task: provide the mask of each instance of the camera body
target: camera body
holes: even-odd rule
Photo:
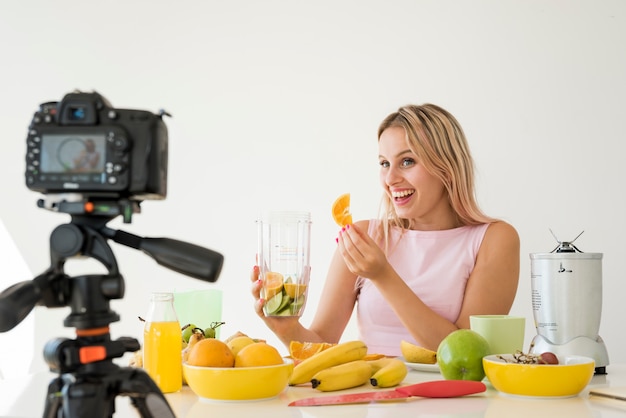
[[[99,93],[74,92],[65,95],[61,102],[48,102],[40,105],[40,109],[35,113],[28,130],[25,179],[28,189],[46,194],[78,193],[88,197],[138,200],[165,199],[167,192],[168,151],[168,132],[161,115],[141,110],[116,109]]]

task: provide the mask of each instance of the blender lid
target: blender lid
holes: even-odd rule
[[[552,252],[550,253],[530,253],[530,258],[533,260],[538,260],[543,259],[552,260],[575,259],[602,259],[604,253],[569,253],[565,252],[557,253]]]
[[[585,253],[578,249],[573,243],[577,239],[585,232],[583,231],[570,241],[560,241],[550,228],[550,231],[555,239],[558,243],[558,246],[553,249],[550,253],[531,253],[530,255],[531,259],[602,259],[602,253]]]

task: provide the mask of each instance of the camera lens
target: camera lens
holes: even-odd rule
[[[82,106],[79,106],[75,107],[70,107],[69,110],[69,119],[72,120],[84,120],[86,116],[86,112],[84,107]]]

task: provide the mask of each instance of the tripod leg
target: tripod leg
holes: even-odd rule
[[[82,380],[78,382],[72,375],[66,374],[52,380],[49,386],[43,418],[75,418],[88,417],[92,418],[103,417],[112,417],[115,410],[115,399],[105,385],[99,382]]]
[[[43,418],[80,418],[84,417],[95,418],[112,418],[115,411],[115,399],[117,395],[129,396],[132,404],[143,418],[175,418],[175,415],[166,399],[154,381],[142,369],[124,368],[108,376],[90,376],[84,375],[77,377],[69,374],[65,374],[52,380],[49,386]]]
[[[138,411],[141,417],[146,418],[162,418],[160,417],[169,418],[175,418],[175,416],[169,405],[164,397],[154,393],[150,393],[144,397],[135,397],[130,399],[133,405]]]
[[[63,389],[63,402],[62,409],[64,418],[71,418],[86,417],[95,418],[99,417],[104,418],[112,418],[115,411],[115,394],[110,392],[106,384],[97,381],[93,381],[82,380],[77,382],[68,376],[66,383]]]
[[[46,396],[45,403],[45,407],[43,417],[46,418],[54,418],[58,417],[58,413],[62,405],[62,395],[63,381],[59,376],[51,381],[48,387],[48,392]]]
[[[126,395],[131,397],[131,401],[142,417],[147,418],[151,418],[155,417],[162,418],[175,418],[175,415],[165,397],[157,385],[143,369],[131,368],[122,368],[119,375],[128,375],[121,381],[120,392],[121,395]]]

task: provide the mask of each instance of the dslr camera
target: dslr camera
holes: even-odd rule
[[[27,139],[26,166],[25,178],[28,189],[46,194],[59,194],[76,193],[88,198],[117,200],[124,199],[136,201],[148,199],[165,199],[167,190],[168,136],[166,126],[162,118],[164,111],[157,114],[141,110],[115,109],[108,100],[98,93],[73,92],[65,95],[61,102],[48,102],[40,105],[30,124]]]

